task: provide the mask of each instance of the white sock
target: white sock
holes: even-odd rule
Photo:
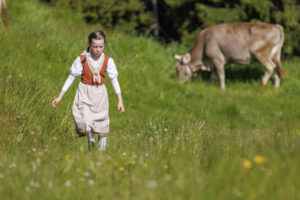
[[[92,143],[90,142],[95,143],[95,141],[94,137],[93,132],[90,132],[88,135],[88,142],[90,143]]]
[[[98,136],[99,151],[105,151],[106,149],[106,142],[107,140],[106,136]]]

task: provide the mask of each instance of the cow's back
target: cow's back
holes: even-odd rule
[[[210,48],[219,49],[219,51],[213,50],[218,54],[222,53],[226,62],[233,62],[245,64],[246,63],[250,63],[251,59],[251,55],[258,49],[269,51],[271,52],[274,46],[278,45],[278,48],[281,48],[283,43],[283,29],[280,25],[276,25],[264,23],[224,23],[204,29],[200,34],[204,40],[204,49],[210,50]]]

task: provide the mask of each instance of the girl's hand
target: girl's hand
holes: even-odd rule
[[[125,110],[124,106],[122,101],[119,101],[118,105],[118,109],[120,113],[123,113]]]
[[[55,99],[54,99],[52,103],[52,107],[55,108],[60,101],[62,99],[59,97]]]
[[[58,97],[52,101],[52,106],[54,109],[61,100],[65,93],[64,91],[61,91],[59,97]]]

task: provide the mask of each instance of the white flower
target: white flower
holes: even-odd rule
[[[48,187],[51,188],[53,187],[53,185],[52,181],[49,181],[48,183]]]
[[[0,175],[0,179],[4,178],[4,176],[1,172]]]
[[[71,186],[71,181],[67,180],[65,183],[65,184],[67,187]]]
[[[89,178],[88,183],[89,185],[93,185],[94,184],[94,180],[90,179]]]
[[[111,158],[108,154],[106,157],[107,162],[108,161],[112,160],[111,159]]]
[[[137,156],[134,151],[133,153],[133,157],[136,158]]]
[[[148,180],[147,187],[150,189],[155,189],[157,186],[157,184],[155,180],[150,180],[149,182]]]
[[[124,152],[120,155],[125,156],[126,156],[126,152]]]
[[[19,74],[20,79],[23,75],[21,74]]]
[[[171,175],[167,174],[166,176],[165,174],[164,180],[167,181],[171,181],[173,179]]]
[[[12,77],[12,75],[8,75],[8,79],[11,79]]]
[[[85,172],[84,175],[84,176],[89,177],[90,175],[90,173],[89,172]]]
[[[100,161],[97,161],[96,164],[97,167],[100,167],[102,165]]]
[[[31,186],[36,188],[40,187],[40,184],[37,182],[31,181],[30,184]]]
[[[82,153],[84,151],[84,147],[82,146],[81,145],[79,149]]]
[[[21,142],[22,138],[22,135],[20,133],[17,137],[17,141],[20,142]]]
[[[0,166],[4,166],[3,162],[0,161]]]
[[[15,165],[17,164],[13,163],[9,165],[9,168],[15,168],[17,166]]]

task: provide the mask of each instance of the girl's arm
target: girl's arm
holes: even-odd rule
[[[117,77],[118,77],[118,73],[114,62],[112,58],[110,58],[108,62],[107,71],[108,76],[111,80],[111,82],[113,86],[115,92],[118,98],[118,109],[120,113],[123,113],[125,110],[122,98],[120,86]]]
[[[73,74],[70,74],[63,87],[61,92],[60,93],[59,97],[57,97],[57,98],[53,100],[52,105],[52,106],[54,109],[61,100],[64,95],[69,88],[71,86],[75,79],[75,76],[71,75]]]
[[[75,79],[75,77],[81,75],[82,71],[82,65],[80,59],[80,57],[77,57],[77,58],[73,63],[70,69],[71,74],[70,74],[65,83],[60,94],[57,98],[52,101],[52,106],[54,109],[61,100],[64,95],[69,88],[71,86]]]

